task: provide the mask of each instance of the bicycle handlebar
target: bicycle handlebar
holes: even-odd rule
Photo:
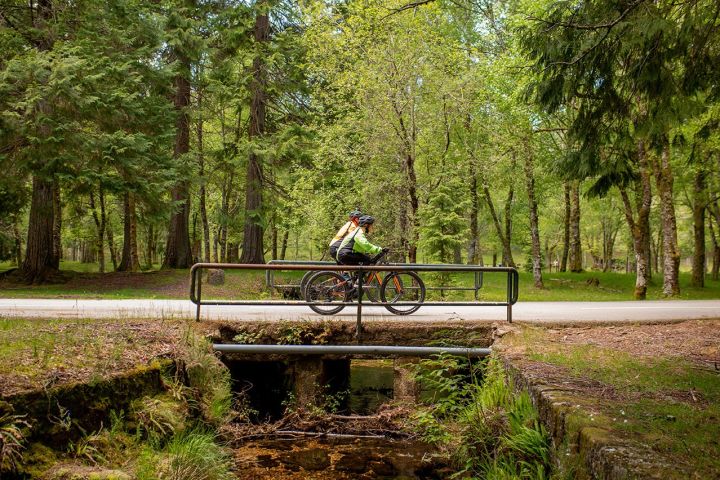
[[[379,253],[374,257],[372,259],[372,264],[376,264],[385,256],[389,253],[389,248],[388,250],[384,250]]]

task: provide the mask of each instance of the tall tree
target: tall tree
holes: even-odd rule
[[[256,49],[253,61],[252,74],[249,90],[251,97],[250,120],[248,130],[248,137],[251,142],[261,140],[266,133],[267,83],[267,67],[265,57],[270,36],[270,28],[269,15],[270,3],[266,0],[258,0],[255,6],[255,22],[253,32]],[[245,215],[243,242],[240,263],[264,263],[262,210],[263,206],[263,169],[257,146],[250,151],[246,173]]]

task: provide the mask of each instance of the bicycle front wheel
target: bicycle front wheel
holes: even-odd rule
[[[418,303],[418,305],[404,306],[397,306],[385,305],[386,309],[396,315],[407,315],[416,312],[424,301],[426,292],[424,283],[418,275],[414,272],[392,272],[386,276],[382,283],[381,292],[381,298],[384,303]]]
[[[327,304],[327,305],[310,304],[309,307],[314,311],[322,315],[331,315],[340,312],[346,305],[341,305],[335,306],[329,304],[336,303],[343,303],[349,301],[349,296],[347,288],[347,282],[343,276],[335,272],[329,271],[320,271],[310,277],[305,288],[305,300],[308,302],[315,302]]]

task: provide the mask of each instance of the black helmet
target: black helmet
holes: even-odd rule
[[[358,219],[363,216],[362,212],[357,209],[355,209],[349,213],[349,217],[352,219]]]
[[[374,217],[373,217],[369,215],[362,215],[358,220],[358,225],[360,226],[373,225],[375,221]]]

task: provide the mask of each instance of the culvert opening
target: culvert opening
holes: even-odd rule
[[[420,432],[408,427],[408,420],[422,404],[428,405],[451,394],[441,389],[450,377],[453,382],[479,382],[478,378],[470,374],[471,368],[466,359],[454,357],[422,360],[401,357],[397,359],[330,359],[309,355],[288,357],[282,360],[266,361],[257,356],[251,359],[225,354],[223,360],[229,368],[237,394],[245,397],[250,407],[256,412],[253,417],[238,424],[236,440],[231,440],[241,479],[253,479],[263,475],[286,479],[303,479],[310,478],[339,480],[361,478],[388,478],[433,479],[448,478],[453,472],[448,459],[423,440]],[[295,408],[314,397],[314,406],[299,414]]]
[[[348,413],[354,415],[370,415],[376,412],[381,405],[393,399],[394,389],[394,369],[392,360],[359,360],[350,361],[349,394],[347,404]]]
[[[284,414],[286,407],[286,403],[292,392],[292,374],[287,361],[248,361],[223,359],[228,368],[232,379],[232,386],[234,395],[242,400],[249,408],[249,420],[254,423],[258,423],[279,420]]]
[[[249,406],[251,422],[257,423],[280,420],[287,410],[313,403],[331,413],[347,415],[373,415],[381,405],[393,399],[394,368],[392,360],[341,359],[335,360],[309,358],[300,360],[270,361],[223,359],[231,375],[234,394]]]

